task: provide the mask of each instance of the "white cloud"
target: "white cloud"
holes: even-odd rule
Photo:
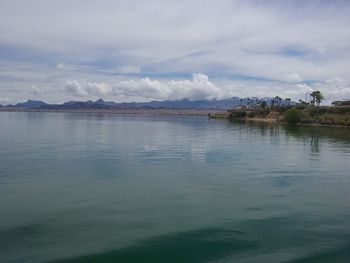
[[[10,99],[6,97],[2,98],[0,96],[0,102],[1,106],[3,104],[8,104],[10,100],[8,100]]]
[[[35,95],[37,95],[43,92],[43,89],[40,87],[34,84],[31,86],[31,92]]]
[[[329,103],[336,100],[349,99],[350,99],[350,83],[339,77],[334,77],[330,79],[329,79],[324,82],[316,83],[313,88],[315,90],[320,90],[323,94],[325,98],[326,103],[330,104]]]
[[[102,96],[111,95],[112,93],[112,88],[107,84],[103,82],[101,82],[101,83],[88,81],[83,79],[84,80],[77,81],[79,80],[70,80],[66,81],[65,89],[69,92],[73,94],[75,96],[83,97],[94,96]]]
[[[295,73],[292,73],[288,75],[287,74],[286,81],[291,82],[301,82],[302,80],[302,79],[298,73],[294,72]]]
[[[58,63],[56,66],[57,69],[62,70],[66,70],[73,69],[71,67],[62,63]]]
[[[86,89],[79,81],[75,80],[68,80],[66,83],[65,87],[67,91],[72,93],[72,95],[77,96],[84,97],[89,95]]]
[[[65,89],[73,96],[87,98],[101,98],[117,101],[132,101],[173,100],[187,98],[195,100],[202,99],[216,99],[229,98],[234,96],[247,97],[256,96],[262,98],[280,96],[284,98],[288,97],[296,101],[303,99],[315,90],[320,90],[324,95],[326,104],[340,98],[350,98],[350,86],[337,77],[325,82],[318,82],[313,84],[299,83],[281,83],[267,82],[263,84],[256,81],[229,81],[213,83],[206,74],[197,73],[193,75],[192,79],[170,80],[160,80],[152,79],[148,77],[139,79],[122,79],[117,81],[103,82],[99,82],[89,81],[85,79],[77,80],[70,80],[66,82]],[[334,81],[342,84],[333,84]]]
[[[323,89],[326,96],[339,99],[348,96],[350,59],[350,1],[292,1],[287,4],[283,1],[258,1],[219,0],[167,1],[154,0],[146,1],[107,0],[100,2],[77,0],[48,1],[34,0],[25,9],[21,0],[1,1],[0,18],[0,48],[10,47],[0,69],[0,94],[11,99],[25,98],[30,92],[32,83],[39,83],[42,90],[41,95],[53,100],[61,100],[75,96],[87,97],[96,94],[111,94],[112,98],[129,100],[138,99],[190,97],[194,98],[230,96],[245,94],[251,96],[269,94],[301,96],[305,87],[296,85],[305,82],[313,89]],[[194,72],[204,72],[212,79],[171,80],[176,76]],[[248,81],[233,79],[224,83],[226,79],[236,75],[264,79],[264,81]],[[139,74],[142,70],[143,75],[149,74],[149,78],[127,78],[129,74]],[[25,70],[21,62],[31,64],[34,69]],[[168,79],[160,79],[153,76],[168,76]],[[335,76],[341,79],[344,83],[336,82]],[[23,61],[19,62],[19,54],[23,54]],[[14,90],[21,90],[23,95],[19,95]],[[66,89],[61,86],[68,79],[72,80],[65,83]],[[40,67],[47,62],[47,68]],[[265,82],[270,79],[277,82]]]
[[[341,78],[336,76],[337,77],[330,78],[332,79],[327,79],[326,82],[327,84],[332,85],[339,85],[343,86],[347,84],[345,80]]]
[[[117,76],[113,74],[103,74],[95,72],[81,70],[67,71],[53,71],[49,68],[39,67],[32,65],[12,66],[14,67],[4,66],[0,61],[0,71],[5,78],[0,78],[0,91],[1,97],[8,98],[10,103],[15,103],[29,99],[41,99],[53,103],[75,99],[87,100],[101,97],[107,100],[120,101],[141,101],[190,98],[194,99],[207,98],[227,98],[235,96],[246,97],[254,96],[263,97],[273,97],[277,95],[284,97],[290,97],[294,100],[305,99],[305,94],[315,90],[320,90],[325,96],[328,104],[333,100],[350,99],[350,81],[342,77],[334,76],[324,81],[309,82],[303,83],[250,80],[234,79],[210,78],[204,74],[195,74],[189,79],[169,79],[149,77],[141,78],[126,76]],[[14,82],[15,78],[21,81]]]
[[[109,84],[102,82],[93,82],[85,80],[71,80],[67,81],[65,87],[67,91],[76,96],[85,97],[103,97],[110,96],[121,97],[129,99],[131,98],[145,100],[154,100],[177,99],[187,98],[192,99],[208,99],[225,97],[226,94],[209,80],[208,76],[198,73],[193,75],[192,80],[153,80],[149,78],[122,80]]]

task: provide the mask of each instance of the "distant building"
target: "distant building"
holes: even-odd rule
[[[338,106],[342,107],[340,106],[345,106],[349,107],[350,105],[350,100],[346,100],[342,101],[336,101],[332,102],[332,105],[334,106]]]

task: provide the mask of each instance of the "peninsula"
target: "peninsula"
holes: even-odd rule
[[[315,91],[310,94],[312,100],[308,102],[301,100],[297,103],[292,102],[289,98],[282,99],[281,97],[277,96],[269,104],[262,100],[255,101],[253,100],[248,103],[240,105],[224,113],[213,113],[208,116],[212,118],[223,118],[233,120],[258,121],[274,123],[302,124],[305,125],[316,125],[333,126],[350,127],[350,100],[337,101],[333,102],[331,106],[320,106],[323,96],[320,91]]]

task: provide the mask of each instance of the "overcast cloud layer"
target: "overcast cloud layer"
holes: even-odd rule
[[[338,99],[350,99],[350,1],[194,1],[81,1],[38,1],[0,0],[0,105],[29,99],[42,99],[49,102],[60,102],[73,99],[95,99],[100,98],[117,101],[142,101],[185,98],[198,99],[224,98],[235,96],[284,96],[297,100],[313,90],[322,90],[328,102]]]

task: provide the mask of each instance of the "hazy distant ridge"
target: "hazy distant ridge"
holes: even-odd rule
[[[99,99],[95,101],[87,100],[89,101],[71,101],[60,104],[49,104],[42,101],[31,100],[13,105],[9,105],[6,107],[11,107],[31,109],[62,109],[60,110],[69,109],[163,109],[229,109],[239,105],[243,105],[247,103],[248,99],[252,103],[259,101],[255,98],[248,98],[242,99],[238,97],[233,97],[233,98],[218,100],[191,100],[187,99],[177,100],[155,101],[147,102],[126,102],[118,103],[110,101],[104,101],[103,99]],[[263,99],[269,104],[272,99],[268,98]]]

